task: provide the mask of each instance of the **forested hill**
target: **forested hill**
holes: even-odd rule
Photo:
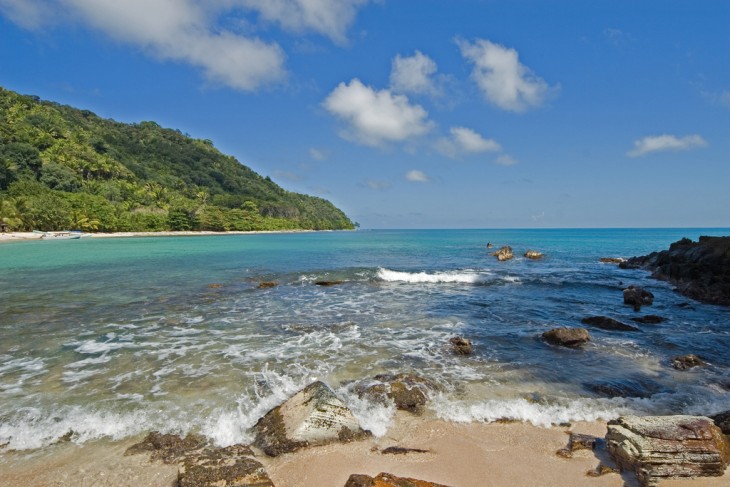
[[[237,230],[315,229],[353,229],[353,224],[343,212],[324,199],[286,191],[266,177],[262,177],[232,157],[220,153],[209,140],[194,139],[175,130],[165,129],[154,122],[127,124],[100,118],[93,113],[19,94],[0,88],[0,220],[12,230],[49,230],[76,229],[90,231]]]

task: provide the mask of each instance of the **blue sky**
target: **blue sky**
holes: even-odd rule
[[[365,228],[730,227],[730,2],[723,0],[592,0],[454,0],[0,0],[0,86],[93,111],[102,116],[125,122],[152,120],[196,137],[214,140],[215,146],[288,189],[330,199]]]

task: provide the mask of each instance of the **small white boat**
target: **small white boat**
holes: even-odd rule
[[[77,239],[81,238],[82,234],[76,232],[64,231],[48,232],[34,231],[34,233],[40,233],[40,239],[47,240],[60,240]]]

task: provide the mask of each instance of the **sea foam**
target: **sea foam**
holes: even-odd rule
[[[454,283],[477,284],[486,284],[492,280],[492,273],[485,271],[465,270],[457,271],[426,273],[428,272],[420,272],[416,273],[397,271],[384,268],[378,268],[377,276],[381,281],[392,282],[421,283]]]

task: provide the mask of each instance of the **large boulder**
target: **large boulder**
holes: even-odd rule
[[[722,476],[730,460],[730,446],[721,431],[709,418],[698,416],[651,416],[647,417],[625,416],[609,422],[606,438],[609,453],[621,469],[635,472],[642,487],[655,485],[658,480],[664,478],[707,476]]]
[[[514,257],[512,249],[510,246],[504,246],[499,249],[492,254],[500,261],[504,261],[512,259]]]
[[[551,344],[556,345],[573,348],[579,347],[590,340],[590,336],[588,332],[585,328],[579,328],[561,327],[547,331],[542,334],[542,338],[547,342]]]
[[[612,331],[631,331],[633,332],[640,331],[639,328],[629,325],[623,323],[611,318],[602,316],[597,316],[593,317],[589,317],[581,319],[581,323],[597,328]]]
[[[642,305],[652,305],[654,297],[652,293],[641,288],[632,285],[623,290],[623,294],[624,304],[632,306],[635,311],[640,311]]]
[[[371,477],[367,475],[357,474],[351,475],[347,481],[344,487],[447,487],[447,486],[426,481],[410,478],[405,478],[397,477],[391,474],[385,473],[380,473],[375,477]]]
[[[437,388],[432,382],[414,374],[405,373],[401,374],[382,374],[375,376],[373,380],[356,388],[359,396],[377,403],[386,403],[390,400],[395,404],[396,408],[418,414],[421,413],[429,398],[430,392]]]
[[[714,237],[702,236],[697,243],[686,238],[671,244],[669,250],[653,253],[646,256],[634,257],[621,264],[621,268],[640,268],[652,272],[652,277],[673,283],[681,294],[702,302],[730,306],[730,237]]]
[[[257,422],[254,428],[256,436],[253,444],[270,456],[275,456],[309,446],[320,445],[338,441],[343,442],[358,440],[369,436],[370,432],[362,429],[353,414],[328,386],[321,381],[317,381],[304,388],[282,404],[273,409]]]

